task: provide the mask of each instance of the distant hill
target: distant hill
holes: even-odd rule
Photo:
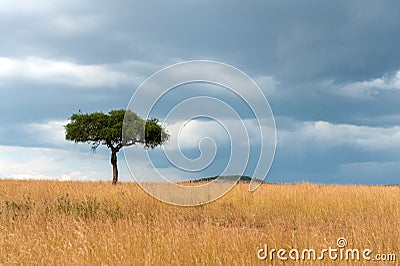
[[[194,180],[189,181],[192,182],[208,182],[216,179],[219,177],[219,180],[222,181],[235,181],[239,178],[238,177],[237,175],[233,175],[231,176],[221,176],[206,177]],[[249,176],[241,175],[243,176],[240,176],[239,182],[243,182],[246,183],[250,182],[253,178]],[[262,182],[264,182],[263,180]]]

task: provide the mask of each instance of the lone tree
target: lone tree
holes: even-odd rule
[[[94,153],[100,144],[106,145],[111,151],[111,163],[113,167],[113,182],[114,186],[118,181],[117,153],[122,147],[141,144],[146,148],[153,148],[164,143],[168,140],[169,136],[163,127],[159,124],[159,120],[155,118],[144,120],[132,111],[120,109],[111,111],[106,114],[101,112],[89,113],[84,114],[80,112],[73,114],[70,118],[70,123],[65,125],[66,135],[66,140],[71,141],[88,143],[92,145],[91,149]]]

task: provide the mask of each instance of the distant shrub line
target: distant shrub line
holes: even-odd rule
[[[193,183],[200,182],[209,182],[214,180],[218,178],[220,178],[221,181],[235,181],[238,179],[238,175],[234,175],[230,176],[218,176],[206,177],[194,180],[189,181]],[[241,182],[247,183],[251,181],[253,179],[259,179],[257,178],[253,178],[249,176],[243,175],[241,175],[238,181]],[[262,182],[264,182],[263,180]]]

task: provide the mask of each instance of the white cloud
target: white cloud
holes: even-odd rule
[[[110,154],[108,150],[104,148],[105,151],[94,154],[89,150],[86,152],[81,152],[74,150],[70,151],[61,149],[37,148],[33,147],[5,146],[0,145],[0,179],[32,179],[37,180],[42,179],[68,181],[110,181],[112,178],[112,169],[109,158]],[[129,172],[122,151],[118,155],[119,180],[131,182],[134,181]],[[153,172],[153,166],[146,161],[140,160],[140,156],[134,156],[134,169],[137,174],[141,176]],[[161,170],[178,180],[178,176],[173,176],[174,169],[169,168]],[[136,149],[136,152],[143,152],[145,149]]]
[[[25,133],[25,134],[29,136],[35,143],[40,144],[47,144],[59,146],[65,146],[66,143],[65,138],[65,131],[64,126],[69,122],[66,120],[52,120],[45,123],[31,123],[20,126]]]
[[[282,129],[278,131],[278,145],[281,147],[286,147],[289,149],[303,149],[308,146],[313,149],[321,149],[346,145],[350,145],[369,150],[377,150],[400,149],[400,126],[386,127],[380,127],[360,126],[345,124],[334,124],[324,121],[305,121],[307,122],[297,123],[293,130],[286,130]]]
[[[183,121],[179,121],[167,126],[170,136],[170,142],[166,144],[166,148],[175,147],[180,147],[184,149],[194,148],[198,147],[199,143],[203,138],[208,137],[213,138],[216,142],[227,141],[226,136],[225,130],[217,122],[211,121],[192,120],[188,122]]]
[[[272,145],[272,140],[271,136],[274,136],[273,129],[267,127],[264,121],[260,120],[259,125],[255,119],[220,119],[219,123],[211,120],[201,120],[195,119],[188,122],[180,120],[166,126],[170,135],[170,139],[164,147],[168,150],[173,150],[178,148],[178,142],[181,149],[194,149],[198,148],[199,142],[205,138],[211,138],[217,143],[227,145],[231,142],[241,147],[248,146],[248,141],[253,145],[261,145],[260,125],[267,134],[267,135],[263,137],[265,145]]]
[[[96,154],[96,157],[90,153],[81,153],[73,151],[68,151],[57,149],[7,146],[0,146],[0,178],[31,179],[46,179],[69,180],[97,180],[109,177],[110,173],[108,167],[108,161],[103,156]]]
[[[85,175],[79,171],[71,171],[71,172],[64,174],[62,174],[59,178],[59,180],[64,181],[77,181],[75,180],[84,181],[92,181],[96,180],[92,177],[89,177]]]
[[[16,174],[12,174],[5,176],[7,178],[23,180],[52,180],[55,178],[53,177],[48,176],[32,171],[27,171],[25,172]]]
[[[279,86],[280,82],[276,80],[273,76],[259,76],[254,79],[257,84],[266,96],[272,95],[276,90],[277,87]]]
[[[377,94],[384,90],[400,89],[400,69],[395,74],[369,80],[344,84],[335,85],[332,81],[326,81],[322,83],[323,87],[329,87],[333,89],[333,92],[338,94],[356,98],[365,98],[372,95]]]
[[[61,61],[36,57],[30,57],[22,59],[18,59],[5,57],[0,57],[0,78],[4,80],[18,80],[25,79],[30,81],[34,81],[42,83],[51,83],[69,85],[83,87],[98,87],[105,86],[114,87],[121,84],[132,84],[137,82],[137,77],[121,72],[112,69],[112,66],[106,65],[82,65],[66,61]]]
[[[218,121],[194,119],[187,122],[180,120],[173,124],[167,125],[171,137],[168,143],[163,146],[166,155],[171,163],[182,169],[190,169],[190,171],[205,169],[210,165],[214,174],[235,174],[242,173],[246,167],[250,157],[256,163],[259,159],[263,161],[263,166],[259,167],[260,171],[263,171],[263,167],[267,166],[275,151],[275,134],[272,128],[267,128],[266,124],[261,121],[259,125],[255,119],[223,119]],[[227,160],[222,164],[217,166],[212,164],[215,160],[220,161]],[[261,136],[260,126],[262,127],[262,132],[266,134]],[[186,176],[187,173],[182,172],[181,177]]]
[[[16,174],[11,174],[4,176],[0,176],[0,178],[8,178],[22,180],[49,180],[70,181],[94,181],[97,180],[84,174],[78,171],[72,171],[65,174],[61,174],[60,176],[51,176],[42,174],[39,172],[32,171],[26,170],[28,171],[18,173]]]
[[[0,14],[5,15],[19,15],[38,14],[42,14],[40,15],[47,14],[53,12],[57,9],[61,9],[62,8],[61,4],[66,1],[53,1],[33,0],[21,2],[15,1],[0,1]]]

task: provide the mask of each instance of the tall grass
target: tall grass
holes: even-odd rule
[[[189,265],[193,264],[210,265],[253,265],[282,264],[278,259],[262,261],[257,258],[257,251],[266,244],[271,248],[297,249],[312,248],[319,250],[330,247],[336,248],[336,238],[345,237],[350,248],[370,249],[375,253],[393,253],[397,255],[397,264],[400,259],[400,187],[315,185],[311,184],[285,185],[264,184],[257,191],[249,193],[247,184],[239,184],[221,199],[206,205],[195,207],[180,207],[162,203],[148,195],[134,183],[114,185],[107,182],[93,182],[22,181],[2,180],[0,184],[0,264],[92,264]],[[307,262],[310,264],[340,263],[326,259],[321,262]]]

